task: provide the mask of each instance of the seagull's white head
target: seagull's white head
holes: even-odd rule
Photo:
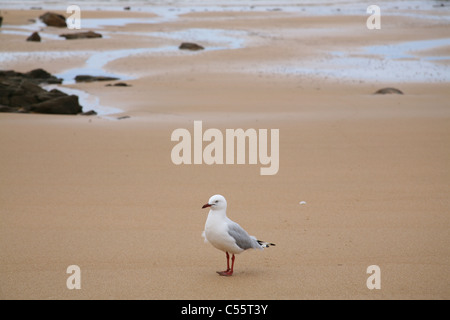
[[[211,210],[223,210],[227,208],[227,202],[225,198],[221,195],[213,195],[209,200],[207,204],[203,205],[202,209],[203,208],[211,207]]]

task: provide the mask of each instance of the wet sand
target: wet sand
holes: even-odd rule
[[[326,67],[335,72],[321,77],[320,73],[336,51],[355,57],[363,47],[448,37],[448,23],[394,16],[384,19],[380,32],[366,30],[364,17],[347,16],[301,17],[282,11],[189,13],[174,21],[101,27],[95,30],[108,36],[102,39],[67,41],[49,38],[41,43],[27,43],[20,34],[5,34],[2,30],[24,25],[43,10],[7,11],[0,36],[3,58],[0,69],[27,71],[39,67],[56,74],[83,67],[92,52],[176,47],[181,41],[166,34],[198,35],[194,30],[214,29],[239,39],[238,47],[224,39],[205,39],[205,51],[193,53],[174,50],[144,51],[109,62],[101,70],[125,76],[130,87],[107,87],[101,82],[64,85],[98,97],[100,105],[121,109],[120,113],[92,117],[27,114],[0,114],[0,180],[0,299],[449,299],[450,225],[448,187],[449,180],[450,96],[446,75],[449,59],[433,63],[443,70],[425,78],[426,82],[410,79],[387,81],[369,77],[363,68],[359,78],[332,64]],[[176,143],[169,140],[174,129],[183,128],[193,131],[193,120],[202,120],[203,128],[232,129],[243,128],[280,129],[280,171],[274,176],[260,176],[260,165],[173,165],[170,154]],[[219,193],[228,199],[228,215],[255,236],[278,245],[260,252],[246,252],[237,256],[233,278],[219,277],[215,271],[225,269],[225,254],[204,243],[201,235],[208,212],[201,208],[211,195]],[[91,12],[86,14],[93,18],[154,18],[154,14],[142,12]],[[81,290],[67,290],[67,266],[78,265],[81,270]],[[366,269],[377,264],[381,271],[381,290],[368,290]],[[401,89],[405,95],[372,95],[379,88],[392,86]],[[441,46],[416,55],[449,56],[449,46]],[[57,36],[62,31],[46,27],[44,33]],[[305,68],[317,68],[319,76],[299,70]],[[27,53],[48,51],[65,53],[53,55]],[[418,78],[426,67],[418,61]],[[362,55],[378,63],[382,57]],[[383,70],[387,74],[403,73],[399,70]]]

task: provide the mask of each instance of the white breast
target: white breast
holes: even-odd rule
[[[228,223],[229,219],[210,212],[207,219],[204,232],[206,240],[212,244],[216,248],[225,252],[234,253],[234,254],[241,253],[243,250],[237,246],[234,239],[229,235],[228,230]]]

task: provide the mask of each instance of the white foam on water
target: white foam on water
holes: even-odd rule
[[[51,61],[52,59],[56,59],[73,58],[83,56],[87,56],[93,52],[91,51],[26,51],[28,52],[20,51],[9,51],[7,52],[0,52],[0,68],[5,69],[10,64],[22,61]]]
[[[450,46],[450,38],[444,38],[440,39],[422,40],[405,42],[394,44],[383,45],[371,46],[364,48],[363,53],[372,54],[381,56],[386,59],[396,59],[415,58],[414,52],[424,51],[441,47],[446,46]],[[446,58],[450,60],[450,55]]]
[[[396,44],[382,45],[363,47],[359,51],[351,52],[332,51],[328,53],[329,57],[316,60],[299,60],[260,68],[257,72],[295,75],[304,75],[348,81],[391,82],[450,82],[450,66],[435,62],[450,60],[450,56],[425,56],[423,51],[442,47],[450,45],[450,38],[403,42]]]
[[[234,0],[139,0],[77,0],[76,4],[83,10],[104,10],[123,11],[125,7],[130,7],[131,11],[151,12],[160,16],[154,21],[172,21],[182,14],[190,12],[215,11],[215,12],[230,11],[238,12],[275,11],[291,12],[311,16],[344,15],[367,15],[366,10],[369,5],[374,3],[365,1],[343,0],[245,0],[238,1]],[[408,16],[414,18],[446,21],[450,21],[450,7],[446,2],[425,0],[411,0],[407,1],[401,0],[377,0],[375,4],[382,8],[382,15],[389,15]],[[2,0],[2,8],[7,9],[28,9],[32,7],[56,10],[65,10],[69,4],[61,1],[47,0]],[[442,14],[436,15],[432,10],[439,10]]]

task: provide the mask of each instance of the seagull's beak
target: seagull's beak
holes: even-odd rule
[[[212,205],[208,203],[204,205],[203,204],[202,209],[209,207],[213,206]]]

